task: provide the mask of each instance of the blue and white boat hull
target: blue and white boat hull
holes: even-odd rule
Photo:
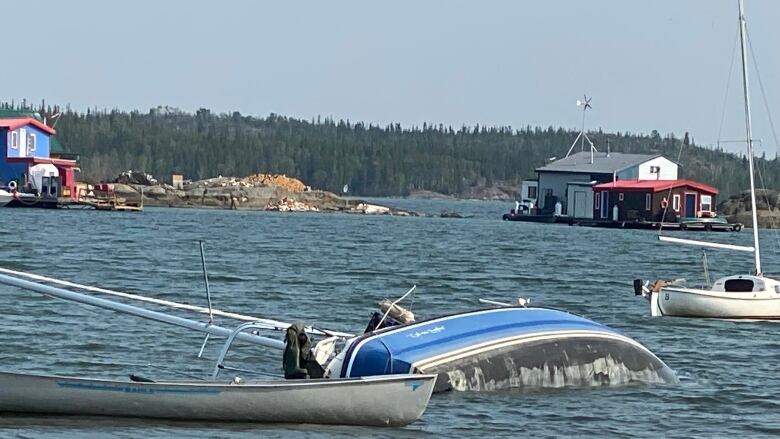
[[[346,351],[341,367],[341,378],[402,373],[434,373],[439,375],[435,391],[458,390],[490,390],[513,388],[620,385],[634,382],[651,383],[677,381],[673,371],[643,345],[609,327],[566,312],[543,308],[504,307],[466,312],[384,329],[366,334],[354,340]]]

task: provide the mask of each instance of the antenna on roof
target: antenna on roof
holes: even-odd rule
[[[590,161],[591,165],[594,161],[594,152],[598,152],[593,143],[589,138],[585,132],[585,116],[587,109],[592,108],[590,102],[592,98],[588,98],[587,95],[583,95],[583,100],[577,100],[576,105],[583,108],[582,122],[582,126],[581,130],[569,149],[566,155],[567,158],[571,153],[575,145],[580,141],[581,148],[581,152],[584,151],[584,141],[587,140],[590,146],[590,150],[591,156]]]

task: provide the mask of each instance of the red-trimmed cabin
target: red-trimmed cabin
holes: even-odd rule
[[[623,221],[659,221],[664,214],[665,208],[668,204],[667,220],[672,212],[676,218],[683,217],[689,218],[714,216],[718,189],[702,183],[691,180],[682,179],[680,180],[622,180],[594,185],[594,218],[599,219]]]

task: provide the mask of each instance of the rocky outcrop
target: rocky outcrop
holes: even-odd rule
[[[370,204],[360,200],[345,199],[326,191],[312,190],[299,180],[282,175],[258,174],[246,178],[220,177],[187,183],[181,190],[167,184],[146,185],[138,184],[114,184],[114,191],[129,195],[143,193],[145,206],[220,208],[227,209],[262,210],[289,212],[337,212],[382,215],[399,215],[408,216],[417,214],[398,209]]]
[[[389,207],[378,205],[361,202],[357,204],[354,209],[359,213],[378,215],[389,214],[391,213],[391,209]]]
[[[759,228],[780,228],[780,197],[777,191],[761,189],[756,191],[756,197],[758,224]],[[745,191],[719,203],[718,207],[718,211],[720,215],[726,216],[730,223],[739,222],[748,227],[752,227],[752,213],[750,195],[750,191]]]
[[[410,198],[428,199],[470,199],[492,201],[512,201],[517,199],[519,187],[510,185],[500,184],[491,186],[479,185],[470,187],[459,193],[453,195],[425,190],[420,190],[412,191],[409,195]]]
[[[286,197],[281,200],[269,203],[264,209],[270,211],[291,212],[299,212],[320,211],[317,207],[298,200],[292,199]]]
[[[158,181],[150,174],[137,171],[129,170],[118,175],[118,177],[113,180],[113,183],[125,184],[154,185],[158,184]]]

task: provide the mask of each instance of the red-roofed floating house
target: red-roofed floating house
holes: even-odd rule
[[[666,209],[668,218],[672,211],[675,218],[697,218],[713,216],[715,209],[715,198],[718,193],[718,189],[702,183],[686,179],[677,180],[619,180],[597,184],[592,187],[594,192],[594,213],[593,218],[617,221],[660,221]]]
[[[7,206],[20,205],[36,205],[46,207],[56,207],[58,197],[64,195],[75,199],[77,195],[75,173],[78,169],[76,160],[53,156],[51,147],[53,142],[52,136],[56,133],[54,129],[33,117],[9,117],[0,119],[0,182],[0,187],[6,188],[15,195],[14,200]]]
[[[598,227],[691,229],[696,230],[741,230],[742,224],[729,224],[725,218],[717,217],[715,212],[717,188],[688,179],[678,179],[678,164],[658,154],[646,154],[602,153],[595,151],[579,152],[554,161],[536,169],[537,180],[523,182],[522,191],[523,203],[517,202],[514,209],[503,215],[503,220],[575,224]],[[526,204],[534,204],[533,208],[520,210]],[[531,192],[539,198],[532,199]]]

